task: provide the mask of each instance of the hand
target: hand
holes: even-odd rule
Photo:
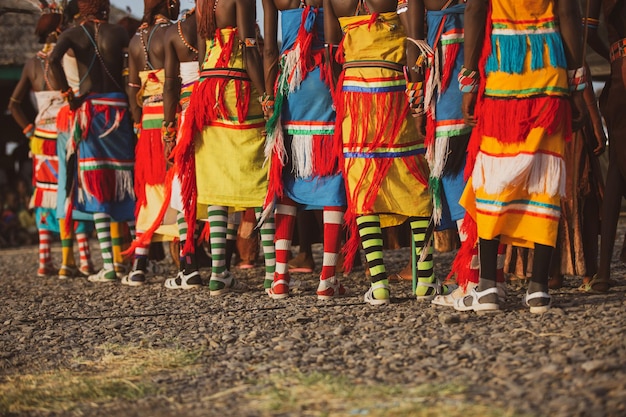
[[[166,162],[167,169],[171,168],[173,166],[174,162],[174,156],[173,151],[176,145],[176,143],[172,141],[168,142],[164,142],[164,154]]]
[[[605,152],[607,139],[601,120],[596,120],[592,118],[593,137],[587,137],[589,147],[591,148],[594,155],[599,156]]]
[[[474,114],[475,106],[477,98],[477,93],[464,93],[462,100],[462,109],[463,117],[465,122],[467,126],[475,127],[477,123],[477,120]]]
[[[263,114],[264,112],[264,119],[267,121],[272,117],[274,112],[274,108],[272,107],[270,108],[264,109]]]

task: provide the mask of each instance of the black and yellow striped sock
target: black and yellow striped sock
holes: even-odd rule
[[[388,288],[388,280],[383,259],[383,238],[380,223],[380,217],[376,214],[364,215],[357,217],[357,223],[363,249],[364,250],[367,263],[371,276],[371,283],[384,283]],[[379,299],[388,298],[388,289],[380,288],[374,291],[374,297]]]
[[[413,238],[415,243],[417,264],[417,271],[418,285],[416,289],[416,296],[426,296],[433,295],[436,290],[434,288],[424,285],[419,285],[420,282],[430,284],[434,283],[435,279],[433,257],[433,247],[430,243],[427,248],[427,255],[423,261],[419,261],[424,249],[425,241],[427,234],[432,240],[432,230],[433,226],[430,222],[430,217],[412,217],[409,220]]]

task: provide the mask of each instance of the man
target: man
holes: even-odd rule
[[[427,187],[428,167],[424,157],[423,138],[419,137],[411,114],[418,116],[424,112],[419,108],[417,74],[411,71],[405,75],[407,33],[396,14],[397,0],[352,1],[326,0],[324,6],[326,41],[343,51],[343,70],[335,93],[337,112],[335,134],[343,143],[343,167],[348,203],[346,219],[351,232],[348,243],[346,262],[349,266],[358,244],[357,227],[371,274],[371,285],[364,297],[365,302],[372,305],[388,304],[390,300],[389,284],[383,259],[381,227],[396,225],[409,220],[416,245],[418,279],[415,295],[418,300],[430,300],[444,290],[435,279],[432,258],[432,245],[428,244],[432,235],[431,213],[432,207]],[[408,34],[415,38],[415,34],[410,30]]]
[[[324,258],[317,295],[321,301],[344,295],[346,291],[335,275],[341,236],[341,229],[346,202],[343,181],[338,161],[339,147],[334,144],[335,113],[330,88],[330,64],[324,44],[322,1],[276,0],[264,0],[265,42],[264,46],[265,90],[274,92],[275,107],[269,106],[267,114],[268,149],[271,166],[267,204],[276,204],[276,273],[268,293],[272,299],[288,298],[290,277],[288,267],[291,243],[298,205],[306,210],[323,209],[324,229]],[[277,36],[279,9],[282,23],[282,38],[281,53],[279,58]]]
[[[165,38],[165,79],[163,96],[164,108],[163,135],[165,158],[169,161],[173,160],[172,151],[181,133],[180,127],[183,125],[186,111],[188,107],[194,87],[199,77],[198,64],[197,20],[194,8],[175,24],[168,29]],[[165,287],[172,289],[187,289],[199,287],[202,283],[194,253],[184,251],[186,239],[193,239],[194,226],[190,231],[184,217],[179,178],[175,175],[177,167],[171,167],[173,171],[171,193],[169,204],[177,213],[178,232],[180,237],[179,258],[179,271],[176,277],[165,280]]]
[[[626,102],[626,46],[626,5],[623,0],[590,0],[589,8],[590,14],[587,18],[588,22],[590,44],[602,55],[610,58],[611,70],[610,79],[605,87],[600,102],[601,111],[606,123],[610,143],[609,150],[609,160],[602,211],[600,250],[600,256],[597,274],[588,283],[584,283],[582,290],[597,292],[608,292],[610,285],[610,267],[616,235],[617,224],[621,207],[622,197],[626,195],[626,167],[623,163],[626,159],[626,148],[624,139],[625,125],[626,121],[623,114],[624,106]],[[596,29],[601,8],[603,8],[610,46],[608,53],[599,41]]]
[[[123,86],[122,75],[125,49],[128,45],[128,35],[122,27],[108,23],[110,5],[108,0],[77,0],[80,25],[63,32],[50,56],[50,67],[59,84],[63,96],[70,103],[73,135],[68,158],[68,214],[74,207],[93,214],[103,259],[103,268],[96,274],[89,277],[91,282],[112,282],[117,280],[112,258],[110,224],[112,218],[117,221],[134,221],[133,167],[134,163],[134,147],[131,121],[128,112],[128,104]],[[71,48],[76,58],[80,78],[78,95],[74,96],[74,91],[69,85],[62,64],[63,57]]]
[[[145,0],[143,22],[129,44],[129,73],[127,90],[131,112],[139,135],[135,152],[135,193],[137,198],[136,215],[136,238],[128,252],[134,252],[134,262],[131,272],[121,280],[123,285],[138,286],[145,284],[148,265],[148,250],[151,236],[144,238],[143,234],[153,224],[164,201],[164,189],[166,166],[161,130],[163,119],[163,92],[166,30],[171,26],[171,21],[177,18],[179,10],[178,0]],[[167,235],[170,239],[178,234],[174,226],[164,226],[157,230],[161,239]]]
[[[570,95],[578,113],[583,114],[582,92],[586,84],[582,55],[580,16],[577,3],[551,0],[512,2],[505,0],[469,0],[465,15],[465,51],[464,66],[459,74],[459,87],[463,93],[463,111],[466,122],[474,127],[469,149],[468,171],[471,175],[461,201],[476,222],[479,241],[480,275],[478,287],[472,289],[469,295],[454,302],[457,310],[491,311],[500,309],[496,280],[496,262],[499,243],[534,248],[532,275],[524,301],[531,313],[542,314],[551,307],[551,297],[548,292],[548,274],[552,250],[556,242],[560,209],[559,200],[565,189],[565,170],[563,158],[565,141],[571,138],[572,113],[570,103]]]
[[[175,160],[181,181],[185,216],[188,224],[194,224],[196,217],[196,203],[208,208],[212,262],[212,268],[209,286],[211,295],[218,296],[243,287],[226,268],[225,251],[228,207],[246,208],[262,206],[267,189],[267,172],[263,162],[264,138],[262,134],[264,126],[263,112],[259,100],[265,90],[262,63],[257,44],[254,0],[204,0],[197,2],[199,55],[201,59],[200,81],[194,89],[185,119],[182,136],[176,150]],[[265,222],[260,231],[266,262],[266,279],[272,279],[274,271],[273,215],[270,222]],[[187,239],[184,251],[193,252],[193,240]]]
[[[10,99],[9,110],[30,141],[30,148],[34,159],[33,170],[35,188],[30,204],[34,206],[39,238],[39,261],[38,276],[43,277],[58,274],[58,278],[67,278],[79,274],[90,275],[90,258],[85,226],[81,221],[76,232],[81,257],[80,270],[76,264],[72,248],[72,227],[66,227],[64,220],[57,221],[56,211],[58,186],[60,181],[59,168],[59,159],[57,155],[57,115],[65,103],[61,94],[58,90],[58,83],[49,68],[49,54],[53,49],[63,25],[63,10],[54,3],[54,7],[46,8],[39,20],[35,31],[44,45],[36,56],[27,61],[21,78]],[[29,91],[34,91],[39,112],[33,124],[29,122],[21,107],[21,103]],[[62,263],[60,269],[55,268],[51,259],[50,248],[52,233],[60,233],[62,246]]]

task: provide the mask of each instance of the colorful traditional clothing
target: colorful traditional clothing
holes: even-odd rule
[[[282,33],[283,37],[278,79],[275,90],[275,114],[267,123],[268,141],[266,148],[266,156],[271,159],[271,170],[268,199],[285,196],[308,209],[320,209],[326,206],[346,206],[345,192],[338,162],[340,147],[334,144],[335,111],[329,85],[331,81],[328,63],[324,63],[323,9],[309,7],[281,11]]]
[[[143,231],[149,229],[154,222],[165,199],[165,192],[164,187],[166,172],[166,166],[163,143],[161,135],[161,129],[164,116],[163,111],[163,97],[164,69],[157,70],[146,70],[139,73],[142,84],[138,97],[141,101],[142,113],[141,128],[135,151],[136,158],[135,167],[135,180],[134,184],[137,201],[136,211],[137,231]],[[161,239],[165,237],[170,239],[178,235],[175,219],[175,213],[173,213],[168,224],[160,226],[156,231],[156,238]]]
[[[243,58],[244,45],[239,42],[236,28],[217,29],[214,39],[207,40],[206,51],[199,82],[195,88],[187,111],[181,140],[177,146],[175,160],[181,181],[185,216],[188,224],[194,224],[196,219],[196,203],[206,206],[214,205],[230,207],[261,207],[267,190],[267,170],[264,166],[264,148],[265,140],[262,133],[265,124],[260,104],[257,99],[259,95],[252,85],[245,69]],[[186,251],[193,252],[192,239],[188,239]]]
[[[424,156],[424,143],[418,139],[414,123],[409,114],[409,108],[405,94],[406,84],[402,66],[406,59],[405,50],[406,35],[395,12],[339,18],[345,34],[338,55],[343,51],[345,55],[344,69],[339,82],[337,96],[337,121],[335,135],[343,140],[344,173],[348,200],[347,218],[353,221],[358,214],[379,213],[382,227],[400,224],[411,216],[430,216],[432,208],[427,188],[428,168]]]
[[[33,135],[30,139],[30,149],[33,156],[33,179],[34,191],[30,203],[30,207],[35,209],[36,220],[38,229],[56,232],[60,231],[55,211],[57,200],[57,194],[59,174],[59,161],[56,150],[57,133],[56,124],[57,115],[64,103],[63,96],[57,91],[37,91],[35,95],[38,111],[35,121],[35,129]]]
[[[463,43],[464,12],[465,3],[438,10],[429,10],[426,15],[428,28],[427,41],[434,52],[426,72],[425,93],[425,108],[427,119],[426,157],[429,163],[430,171],[429,188],[433,198],[433,215],[435,223],[443,228],[455,227],[451,222],[464,218],[465,212],[458,202],[465,186],[463,174],[467,145],[471,128],[464,123],[461,107],[462,94],[459,89],[457,75],[460,71],[464,60]]]
[[[181,62],[180,65],[181,90],[179,99],[180,111],[178,120],[177,143],[183,135],[182,130],[184,123],[186,112],[190,102],[193,90],[199,78],[198,65],[198,61],[192,61],[188,62]],[[184,207],[181,192],[181,185],[178,176],[174,175],[172,182],[172,188],[170,200],[170,207],[179,212],[182,212]]]
[[[135,199],[133,189],[134,148],[133,133],[128,111],[128,104],[124,93],[106,93],[88,95],[71,117],[71,127],[72,137],[68,144],[67,159],[67,184],[69,209],[75,208],[88,213],[106,213],[116,221],[127,221],[134,220]]]
[[[532,248],[535,243],[553,247],[556,242],[560,212],[560,196],[565,194],[565,163],[563,158],[565,143],[571,136],[571,115],[565,53],[553,10],[554,2],[548,0],[525,2],[523,7],[504,0],[494,0],[491,5],[492,9],[484,56],[484,94],[480,97],[475,112],[480,115],[470,143],[470,155],[476,155],[474,164],[467,164],[473,169],[461,203],[476,221],[478,228],[478,237],[489,240],[500,236],[501,243]]]

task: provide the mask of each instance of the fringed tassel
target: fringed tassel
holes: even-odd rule
[[[132,171],[126,170],[115,170],[115,201],[122,201],[128,197],[134,198],[133,187],[133,176]]]
[[[196,242],[197,245],[200,245],[206,242],[210,242],[210,224],[207,220],[204,224]],[[189,240],[193,242],[193,239],[187,239]]]
[[[62,226],[65,230],[66,235],[71,235],[72,231],[73,217],[73,212],[74,206],[72,200],[71,193],[68,193],[65,202],[65,221]]]
[[[81,171],[79,175],[81,179],[82,187],[86,195],[95,198],[100,203],[115,201],[117,187],[116,180],[116,171],[108,169],[99,169],[95,170]],[[102,184],[116,184],[112,187],[103,187]],[[84,200],[85,195],[79,196],[80,200],[78,201]]]
[[[430,193],[433,207],[432,214],[433,220],[435,225],[439,225],[441,221],[443,213],[442,192],[442,187],[441,178],[431,177],[429,180],[428,188]]]
[[[313,135],[292,135],[291,152],[293,172],[296,177],[303,178],[310,177],[313,173]]]
[[[531,168],[528,180],[528,193],[535,193],[546,194],[552,197],[556,195],[565,196],[566,184],[566,165],[563,158],[547,154],[536,154]]]
[[[346,242],[342,249],[344,257],[343,268],[344,266],[344,274],[350,274],[355,258],[358,254],[360,243],[360,237],[356,220],[357,216],[354,212],[346,211],[344,218],[344,228],[346,236]],[[347,207],[352,207],[349,203]]]
[[[66,106],[61,107],[57,115],[56,124],[58,132],[69,132],[70,128],[71,118],[71,111],[69,105],[64,105]]]
[[[135,177],[134,186],[137,199],[136,214],[138,213],[139,208],[145,205],[145,185],[159,185],[164,183],[166,175],[166,164],[164,156],[164,151],[161,133],[161,129],[142,129],[135,150]]]
[[[313,135],[312,151],[313,165],[313,175],[321,176],[336,175],[339,171],[338,163],[339,159],[339,153],[341,153],[341,147],[336,146],[335,140],[333,135]],[[340,141],[338,145],[342,145]]]
[[[521,74],[524,69],[524,64],[529,47],[531,52],[530,65],[532,70],[539,70],[545,66],[545,59],[544,57],[546,46],[548,51],[549,65],[555,67],[566,68],[567,66],[562,40],[560,34],[556,31],[548,33],[515,35],[494,35],[491,42],[494,53],[489,57],[486,67],[487,72],[501,71],[511,74]],[[497,50],[502,51],[506,51],[506,54],[497,53]]]
[[[461,49],[461,44],[456,42],[447,45],[444,49],[443,54],[444,54],[443,63],[443,69],[440,88],[439,95],[440,96],[446,91],[450,84],[451,79],[457,75],[453,73],[456,62],[456,60]]]
[[[571,108],[567,98],[559,97],[543,97],[508,100],[502,99],[484,98],[480,109],[481,121],[478,127],[479,133],[484,136],[494,137],[503,143],[510,143],[523,142],[531,130],[538,127],[544,128],[549,135],[565,128],[566,141],[571,139]]]
[[[479,270],[470,268],[474,254],[475,256],[478,239],[476,221],[466,212],[460,232],[466,234],[467,238],[462,244],[452,264],[451,271],[447,278],[449,279],[456,273],[456,282],[461,288],[466,289],[469,282],[477,283],[479,279]]]
[[[164,194],[166,196],[155,219],[150,227],[142,234],[138,234],[135,240],[131,244],[129,248],[122,253],[123,256],[130,256],[134,254],[136,248],[141,247],[145,247],[149,245],[155,232],[162,224],[166,213],[169,208],[170,198],[172,190],[172,183],[175,173],[173,169],[166,174]]]
[[[184,206],[185,219],[188,225],[195,225],[196,220],[197,202],[196,170],[195,163],[195,135],[203,129],[203,115],[206,105],[207,97],[199,92],[204,90],[205,81],[198,84],[186,111],[183,127],[175,147],[172,151],[176,169],[181,185],[181,195]],[[185,253],[195,253],[195,247],[193,239],[187,239],[183,251]]]

